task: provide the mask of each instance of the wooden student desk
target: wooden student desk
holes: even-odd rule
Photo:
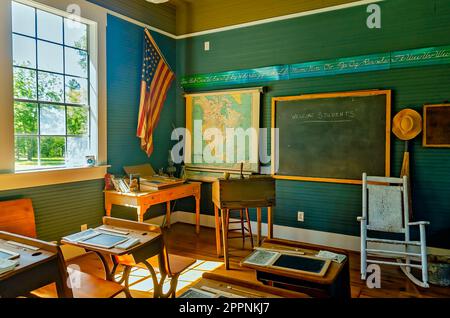
[[[242,267],[250,268],[256,270],[257,279],[265,284],[272,286],[286,289],[304,293],[316,298],[338,298],[347,299],[351,298],[349,260],[348,253],[343,250],[328,247],[282,240],[266,240],[262,246],[264,248],[291,251],[298,251],[302,252],[306,255],[315,255],[321,250],[342,254],[348,257],[341,263],[332,262],[326,273],[323,277],[284,270],[277,268],[266,267],[242,263]]]
[[[74,242],[62,239],[61,243],[78,247],[96,253],[103,265],[105,272],[106,279],[110,281],[114,281],[119,264],[124,267],[122,278],[118,283],[125,283],[127,296],[131,297],[128,287],[128,281],[132,266],[139,263],[144,264],[150,272],[154,283],[154,297],[157,298],[161,296],[162,290],[166,275],[164,253],[164,245],[163,236],[160,227],[148,224],[112,218],[104,216],[103,223],[98,229],[104,228],[128,232],[128,237],[133,238],[139,238],[140,242],[139,244],[126,250],[115,248],[110,249],[92,246],[78,242]],[[152,266],[147,260],[155,255],[159,255],[159,268],[162,278],[158,280],[157,275]],[[105,255],[111,257],[113,264],[112,269]]]
[[[19,265],[12,271],[6,273],[0,274],[0,298],[15,298],[21,296],[26,296],[32,291],[50,284],[55,283],[57,288],[58,297],[67,297],[63,272],[65,268],[63,261],[59,256],[58,249],[56,245],[39,241],[5,232],[0,232],[0,248],[9,251],[20,254]],[[14,246],[7,243],[8,241],[12,241],[39,248],[40,249],[36,251]]]
[[[234,294],[246,298],[310,298],[308,295],[275,287],[264,285],[262,283],[245,280],[239,278],[237,274],[232,276],[219,273],[214,272],[210,273],[204,273],[201,280],[193,287],[204,290],[204,287],[208,287],[222,292]]]
[[[170,228],[171,201],[192,196],[194,196],[196,201],[196,233],[199,234],[200,230],[200,210],[201,188],[201,182],[191,182],[177,186],[174,186],[166,189],[148,192],[124,193],[109,190],[105,191],[105,208],[107,216],[111,216],[112,205],[118,205],[137,208],[137,218],[139,222],[143,222],[145,213],[151,206],[163,203],[166,203],[166,223]]]
[[[212,200],[214,204],[217,253],[219,257],[221,253],[221,242],[223,242],[225,268],[229,270],[228,243],[228,226],[227,221],[230,210],[238,210],[250,208],[256,208],[257,212],[257,245],[261,245],[262,208],[267,208],[268,235],[268,239],[273,239],[273,208],[275,205],[275,181],[273,178],[264,176],[265,177],[258,177],[242,179],[219,179],[213,183],[212,190]],[[222,227],[222,237],[221,239],[220,230]]]

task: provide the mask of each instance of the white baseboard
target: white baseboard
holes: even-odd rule
[[[346,250],[360,252],[360,237],[312,230],[306,229],[289,227],[285,226],[274,225],[274,237],[276,238],[302,242],[344,249]],[[195,213],[179,211],[172,213],[171,220],[171,224],[178,223],[196,224]],[[215,223],[214,216],[210,215],[201,215],[200,220],[201,226],[213,228],[215,227]],[[450,255],[450,250],[440,248],[428,247],[427,252],[434,255]],[[262,223],[262,235],[267,236],[267,223]],[[374,247],[379,248],[386,249],[387,244],[374,244]],[[257,223],[252,221],[251,223],[253,229],[257,229]],[[153,224],[153,219],[148,221]],[[161,221],[154,223],[157,224],[161,224]],[[392,249],[392,245],[388,246]]]

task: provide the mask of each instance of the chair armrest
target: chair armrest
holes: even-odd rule
[[[431,223],[428,221],[421,221],[417,222],[409,222],[408,224],[409,226],[424,225],[428,225]]]
[[[366,220],[366,217],[364,217],[360,216],[362,217],[357,217],[357,221],[361,222]]]

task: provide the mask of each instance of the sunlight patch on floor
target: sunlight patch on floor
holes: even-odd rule
[[[199,281],[204,273],[213,271],[224,264],[221,262],[217,262],[201,260],[197,260],[194,264],[184,271],[179,277],[177,288],[177,293],[182,290],[185,289]],[[136,291],[152,293],[154,288],[152,279],[150,273],[147,269],[135,267],[131,271],[129,279],[129,287],[130,291]],[[170,288],[170,278],[167,278],[163,287],[163,292],[167,292]],[[159,269],[155,267],[155,271],[157,274],[158,279],[160,279]],[[122,274],[115,275],[118,281],[122,276]]]

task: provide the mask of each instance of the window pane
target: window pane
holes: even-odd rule
[[[80,49],[87,50],[87,25],[78,22],[70,19],[65,19],[65,45],[75,47]]]
[[[45,105],[41,105],[40,112],[40,131],[41,135],[66,135],[66,126],[65,128],[66,123],[65,106]]]
[[[88,105],[88,83],[86,79],[77,78],[71,77],[66,77],[66,101],[67,103]]]
[[[16,102],[14,106],[14,125],[16,134],[38,134],[38,108],[37,104],[31,103],[24,103]]]
[[[38,137],[15,137],[15,148],[16,170],[22,170],[33,169],[38,167]]]
[[[63,18],[59,16],[43,11],[37,9],[37,28],[38,26],[37,34],[38,38],[62,44],[63,40]]]
[[[19,66],[32,68],[36,68],[36,41],[30,38],[18,35],[13,35],[13,62],[15,66]]]
[[[61,166],[65,165],[65,152],[66,142],[65,137],[41,137],[40,142],[40,150],[41,166]]]
[[[73,107],[67,106],[67,135],[84,135],[88,134],[89,130],[88,131],[89,126],[88,122],[89,114],[89,109],[82,107]]]
[[[86,78],[88,73],[87,70],[87,53],[84,51],[69,48],[65,48],[65,59],[66,65],[65,63],[66,71],[65,69],[66,74],[71,75],[78,76]]]
[[[89,137],[68,137],[67,144],[67,164],[70,166],[80,166],[85,165],[85,158],[89,153],[90,149],[89,144]]]
[[[41,41],[38,41],[38,69],[42,70],[60,73],[64,72],[63,71],[63,47],[59,45],[49,43]]]
[[[20,68],[14,67],[14,97],[20,99],[25,99],[36,100],[37,96],[36,95],[36,71]]]
[[[59,102],[63,102],[64,98],[64,79],[63,75],[59,75],[50,73],[42,72],[38,72],[38,80],[39,100],[42,101]]]
[[[13,32],[19,33],[34,37],[36,35],[35,28],[35,9],[31,7],[15,2],[12,2],[12,26]]]

